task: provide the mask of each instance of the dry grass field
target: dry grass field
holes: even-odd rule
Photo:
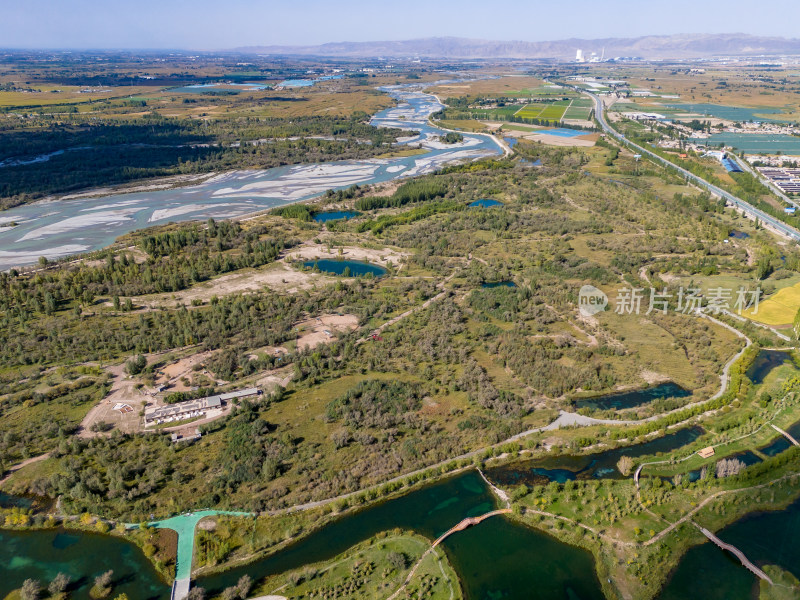
[[[755,321],[769,325],[791,325],[800,307],[800,283],[781,289],[772,296],[759,304],[757,312],[750,310],[743,312],[745,316]]]
[[[425,90],[443,97],[496,94],[497,95],[513,95],[523,90],[528,90],[541,87],[543,83],[542,79],[526,76],[506,76],[496,79],[484,79],[476,81],[469,81],[435,86]]]

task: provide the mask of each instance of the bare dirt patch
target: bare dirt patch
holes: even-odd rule
[[[107,424],[125,433],[132,433],[141,430],[141,418],[139,414],[150,397],[143,388],[137,389],[137,381],[129,377],[124,371],[124,363],[107,368],[114,379],[109,394],[90,410],[82,421],[77,435],[81,438],[90,438],[100,436],[104,433],[92,431],[93,426],[102,423]]]
[[[215,517],[207,517],[200,520],[197,525],[198,529],[206,531],[214,531],[217,525]]]
[[[661,383],[671,380],[668,376],[654,371],[648,370],[643,370],[640,374],[647,384],[652,385]]]
[[[270,393],[276,390],[278,386],[285,388],[289,383],[293,377],[293,368],[290,366],[286,366],[266,372],[261,378],[256,381],[256,385],[263,390],[265,394]]]
[[[335,332],[355,330],[358,326],[358,318],[354,315],[347,314],[343,315],[325,315],[300,322],[295,327],[298,334],[297,343],[298,350],[302,350],[308,348],[313,348],[320,344],[332,341],[336,339]]]
[[[133,298],[134,305],[153,307],[173,303],[189,304],[194,300],[205,302],[216,296],[220,297],[231,294],[257,293],[266,289],[291,293],[296,293],[301,290],[312,288],[316,285],[323,285],[334,282],[336,278],[316,273],[300,271],[281,261],[262,269],[243,271],[221,276],[208,282],[198,284],[189,289],[169,295],[165,294]]]
[[[532,133],[527,133],[516,137],[521,137],[525,139],[542,143],[549,146],[570,147],[591,147],[595,145],[595,141],[582,138],[590,136],[562,137],[553,135]]]
[[[188,379],[194,371],[195,366],[202,363],[212,356],[213,352],[208,351],[189,356],[181,359],[162,368],[158,372],[156,383],[157,387],[168,387],[170,391],[187,391],[191,388],[182,381],[184,377]],[[204,372],[205,375],[211,377],[210,373]]]
[[[335,259],[339,258],[366,261],[386,267],[390,261],[395,265],[401,262],[408,255],[386,247],[382,249],[375,249],[352,246],[342,247],[328,247],[322,244],[307,244],[286,254],[286,261],[296,260]]]

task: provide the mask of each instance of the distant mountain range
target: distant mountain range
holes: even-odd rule
[[[540,42],[482,40],[452,37],[429,38],[401,41],[349,42],[328,43],[314,46],[265,46],[236,48],[237,52],[277,55],[291,55],[368,58],[381,57],[391,58],[410,57],[450,59],[494,59],[504,58],[527,59],[543,58],[566,60],[574,60],[577,49],[582,49],[586,56],[595,51],[599,57],[604,50],[605,58],[624,57],[641,57],[647,59],[682,58],[705,58],[717,56],[800,55],[800,39],[789,39],[777,37],[765,37],[735,33],[731,34],[687,34],[646,36],[634,38],[574,39]]]

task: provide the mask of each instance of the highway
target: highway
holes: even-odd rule
[[[651,151],[627,139],[611,127],[606,120],[604,106],[599,96],[581,89],[575,89],[588,95],[592,98],[595,104],[595,115],[603,130],[628,147],[634,149],[639,153],[647,156],[669,168],[678,172],[687,180],[707,190],[713,195],[722,198],[742,211],[751,218],[758,218],[761,222],[785,236],[795,241],[800,241],[800,231],[782,222],[724,190],[695,175],[683,168],[665,159]]]

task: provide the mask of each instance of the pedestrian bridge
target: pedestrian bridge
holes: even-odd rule
[[[722,549],[731,553],[739,559],[743,566],[760,578],[768,582],[773,585],[771,578],[762,570],[750,561],[739,549],[732,545],[726,543],[721,540],[713,533],[705,528],[693,523],[704,535],[716,545]]]

